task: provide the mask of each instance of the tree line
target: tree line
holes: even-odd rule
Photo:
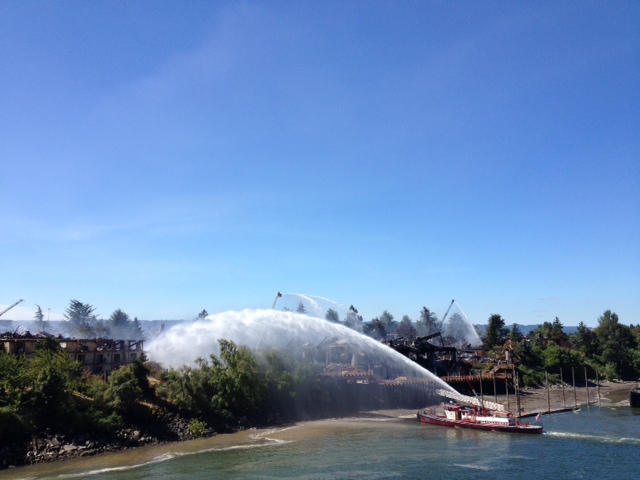
[[[12,355],[0,350],[0,446],[27,439],[39,432],[51,431],[71,436],[90,435],[100,438],[115,438],[120,430],[127,426],[163,425],[168,415],[179,415],[190,420],[189,429],[195,437],[211,430],[222,432],[240,428],[338,414],[356,407],[356,403],[336,399],[343,394],[341,386],[321,375],[322,367],[311,359],[294,358],[286,353],[274,350],[255,351],[227,340],[219,339],[220,354],[198,359],[194,365],[186,365],[176,369],[164,369],[144,356],[112,372],[107,379],[84,372],[81,364],[70,357],[55,339],[49,337],[37,343],[35,353],[29,357]]]
[[[488,319],[482,346],[495,356],[499,355],[501,348],[508,339],[521,360],[522,375],[527,383],[534,384],[540,380],[541,371],[564,369],[586,365],[594,375],[596,371],[605,379],[634,379],[640,377],[640,326],[621,324],[616,313],[607,310],[598,319],[598,326],[592,330],[581,321],[574,334],[566,334],[562,323],[557,317],[551,322],[546,322],[524,336],[515,322],[509,329],[501,315],[493,313]],[[390,336],[410,340],[443,331],[444,322],[432,311],[425,306],[420,311],[416,320],[405,314],[398,322],[388,310],[367,322],[351,304],[344,319],[340,320],[338,312],[330,308],[324,316],[327,321],[344,325],[378,340],[387,340]],[[80,337],[105,337],[137,340],[145,337],[138,317],[132,319],[122,309],[116,309],[107,320],[99,319],[92,305],[72,299],[64,315],[68,323],[68,333]],[[459,314],[455,313],[448,318],[446,333],[451,342],[462,331],[465,321]],[[36,320],[43,323],[43,313],[38,305]],[[300,301],[295,311],[305,314],[305,305]],[[200,320],[208,317],[206,309],[200,312],[195,319]]]
[[[507,341],[521,360],[519,368],[524,384],[531,386],[541,385],[545,380],[545,372],[552,372],[552,380],[560,381],[561,375],[565,380],[574,368],[587,366],[589,374],[611,380],[617,379],[632,380],[640,378],[640,325],[625,325],[620,323],[618,315],[608,309],[597,320],[598,326],[590,330],[584,322],[580,322],[575,333],[567,334],[558,316],[551,322],[546,321],[525,336],[515,322],[509,329],[501,315],[493,313],[488,319],[482,347],[493,358],[500,356]],[[404,338],[408,340],[442,331],[444,322],[426,307],[422,308],[416,321],[405,314],[399,322],[386,310],[380,315],[367,322],[357,315],[357,309],[351,306],[345,320],[341,321],[336,311],[329,309],[324,317],[329,321],[346,325],[376,339],[383,340],[391,336]],[[451,341],[461,331],[464,319],[456,313],[449,318],[446,330]],[[300,302],[297,309],[298,313],[304,313],[304,305]]]
[[[92,305],[72,299],[63,316],[68,325],[63,335],[82,338],[107,338],[133,340],[140,340],[144,338],[144,334],[141,323],[137,317],[131,318],[127,313],[120,309],[116,309],[106,321],[98,317]],[[43,311],[40,306],[36,305],[37,309],[34,316],[35,324],[39,331],[44,332],[46,328]]]
[[[526,383],[534,385],[543,383],[545,372],[553,373],[552,380],[558,381],[562,378],[567,379],[572,373],[572,369],[586,366],[592,378],[598,377],[613,380],[617,379],[634,380],[640,376],[640,325],[625,325],[620,323],[618,315],[610,310],[606,310],[598,319],[596,328],[590,329],[581,321],[574,334],[566,334],[562,323],[557,316],[553,322],[545,322],[527,335],[523,335],[516,323],[509,329],[500,315],[490,315],[484,345],[495,352],[509,340],[516,354],[520,356],[522,361],[519,369]]]
[[[11,355],[0,350],[0,443],[8,443],[44,430],[61,431],[71,434],[92,432],[97,435],[114,435],[127,424],[162,423],[164,413],[176,413],[192,419],[190,426],[195,436],[213,428],[217,431],[233,430],[239,427],[339,414],[355,407],[355,402],[345,400],[343,385],[321,375],[322,366],[310,358],[299,358],[282,351],[264,349],[257,351],[224,339],[219,339],[220,354],[198,359],[195,364],[167,370],[143,357],[111,373],[107,379],[85,373],[81,364],[70,357],[55,339],[47,338],[37,343],[36,353],[28,357]],[[607,379],[636,379],[640,371],[640,326],[624,326],[614,312],[607,310],[598,320],[598,326],[591,330],[581,323],[575,334],[566,334],[559,319],[546,323],[524,336],[517,325],[507,328],[505,320],[499,315],[490,315],[483,347],[489,356],[498,357],[507,343],[521,359],[518,371],[525,384],[540,385],[545,381],[545,371],[568,378],[570,369],[585,366]],[[375,338],[390,330],[410,336],[441,329],[443,323],[425,307],[416,323],[404,318],[398,323],[388,311],[369,322],[363,322],[353,307],[344,323],[350,322]],[[81,327],[95,320],[93,307],[73,300],[67,312],[68,319]],[[128,318],[115,313],[110,320]]]

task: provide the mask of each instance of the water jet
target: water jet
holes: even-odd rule
[[[334,382],[341,382],[344,390],[356,388],[392,392],[396,400],[405,390],[421,391],[423,405],[429,395],[435,396],[435,390],[439,388],[453,390],[449,385],[427,370],[385,345],[345,326],[307,315],[286,311],[248,309],[240,311],[229,311],[209,316],[205,319],[176,325],[151,342],[148,347],[149,358],[167,367],[177,368],[194,363],[198,357],[207,358],[210,354],[219,355],[218,339],[226,339],[255,350],[274,349],[294,355],[305,355],[308,359],[321,365],[323,374]],[[378,408],[389,408],[390,403]]]

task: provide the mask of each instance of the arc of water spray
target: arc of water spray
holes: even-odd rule
[[[344,310],[345,312],[349,309],[344,305],[330,299],[318,296],[298,293],[284,293],[278,292],[271,308],[275,310],[276,303],[280,297],[287,296],[294,297],[305,303],[308,308],[306,314],[319,318],[323,318],[325,312],[325,306],[320,303],[323,302],[330,306]]]
[[[460,305],[456,302],[456,304],[458,308],[462,313],[462,314],[472,328],[472,330],[475,335],[477,340],[480,341],[480,338],[475,328],[471,323]],[[455,301],[456,300],[452,300],[452,306]]]
[[[374,357],[380,355],[404,372],[411,372],[415,376],[428,379],[444,389],[453,389],[447,383],[408,358],[385,345],[361,333],[342,325],[318,319],[302,314],[269,310],[244,310],[239,312],[231,311],[212,315],[207,322],[188,323],[176,325],[163,335],[154,340],[148,347],[150,359],[175,368],[195,362],[197,357],[205,358],[218,350],[217,340],[223,338],[252,349],[264,345],[283,350],[292,339],[301,338],[316,345],[321,340],[334,337],[344,340],[356,351],[367,349]]]
[[[319,303],[309,296],[305,294],[292,294],[308,301],[310,305],[316,312],[321,311],[321,307],[320,307]]]

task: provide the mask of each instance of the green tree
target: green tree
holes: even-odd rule
[[[404,315],[401,320],[396,330],[396,334],[408,340],[413,340],[416,336],[416,330],[411,319],[408,315]]]
[[[154,391],[150,384],[149,379],[150,370],[147,365],[147,357],[145,353],[142,353],[140,357],[132,361],[130,367],[138,385],[144,397],[149,398],[154,397]]]
[[[95,314],[95,308],[89,304],[85,304],[77,300],[71,300],[69,306],[66,310],[64,316],[69,325],[69,330],[72,335],[80,337],[89,338],[96,335],[97,316]]]
[[[211,369],[212,378],[211,382],[214,388],[215,392],[211,400],[215,409],[226,417],[250,417],[256,414],[265,400],[266,388],[259,365],[249,349],[243,346],[238,346],[233,342],[221,338],[218,342],[220,347],[220,355],[219,359],[214,355],[210,356],[212,364]]]
[[[268,403],[271,416],[288,418],[294,414],[296,393],[295,388],[296,378],[293,374],[292,358],[285,357],[279,352],[275,350],[264,351],[262,357],[265,382],[267,386]]]
[[[498,314],[493,314],[489,317],[485,340],[485,346],[490,349],[503,345],[508,332],[505,327],[505,320]]]
[[[516,343],[520,343],[524,338],[524,336],[517,323],[514,323],[511,328],[508,335],[511,340]]]
[[[398,323],[390,312],[385,309],[379,318],[379,319],[383,326],[386,334],[392,334],[396,332],[397,327]]]
[[[437,315],[431,311],[427,307],[423,307],[420,313],[419,319],[416,323],[417,336],[425,336],[442,330],[442,322],[439,321]]]
[[[571,374],[571,367],[578,367],[582,365],[582,359],[578,352],[565,347],[563,347],[553,342],[548,345],[542,352],[543,365],[544,369],[553,372],[555,372],[562,367],[565,379]]]
[[[532,332],[532,336],[537,344],[545,348],[551,340],[552,342],[553,332],[553,323],[546,321]]]
[[[110,337],[117,339],[130,339],[130,327],[131,321],[129,315],[120,309],[116,309],[111,315],[107,323],[107,327],[109,331]]]
[[[179,409],[184,412],[197,416],[205,418],[215,418],[215,413],[211,401],[215,391],[214,387],[211,381],[211,370],[210,366],[206,360],[202,358],[198,358],[195,363],[195,366],[186,365],[181,367],[177,370],[171,369],[163,374],[162,378],[165,382],[159,389],[160,394]]]
[[[141,326],[141,324],[137,317],[134,317],[133,322],[132,320],[130,331],[131,329],[131,335],[129,339],[134,340],[140,340],[144,339],[145,336]]]
[[[638,344],[634,335],[629,327],[620,323],[617,314],[607,310],[598,320],[598,326],[594,330],[600,346],[600,361],[606,366],[609,378],[613,375],[617,378],[632,378],[638,373],[633,370],[633,350],[637,348]]]
[[[24,395],[29,387],[26,372],[26,362],[24,357],[6,353],[3,349],[0,352],[0,407],[7,406],[18,411],[22,404],[22,399]]]
[[[468,325],[460,313],[455,313],[449,317],[448,323],[444,335],[449,338],[452,344],[460,344],[467,339]]]
[[[564,327],[558,317],[556,316],[552,324],[551,329],[551,338],[557,345],[564,346],[568,346],[568,335],[564,331]]]
[[[581,352],[584,356],[589,358],[594,357],[598,354],[598,341],[595,333],[586,326],[584,322],[580,322],[575,333],[572,338],[572,343],[574,348]]]
[[[370,321],[364,324],[364,333],[369,336],[373,338],[378,340],[382,340],[386,338],[387,333],[384,325],[379,318],[375,318]]]
[[[325,319],[331,322],[336,323],[340,323],[340,321],[339,316],[337,312],[331,308],[329,308],[326,313],[325,315]]]
[[[352,305],[348,309],[346,320],[345,318],[345,325],[350,328],[357,331],[362,332],[363,330],[363,318],[358,314],[358,310]]]
[[[28,362],[26,375],[29,387],[24,396],[24,405],[25,411],[33,424],[39,428],[63,424],[75,413],[75,399],[72,393],[79,388],[82,372],[81,364],[75,361],[65,352],[61,348],[57,341],[50,337],[37,343],[35,352]]]
[[[640,324],[635,326],[632,324],[631,323],[630,328],[631,330],[636,339],[636,341],[640,346]]]
[[[108,387],[104,394],[106,404],[120,413],[127,415],[136,411],[135,405],[143,398],[143,392],[139,385],[139,380],[134,372],[132,366],[123,366],[114,371],[109,375],[108,382]]]
[[[37,328],[39,332],[43,332],[44,330],[44,316],[41,308],[37,303],[36,305],[37,309],[34,316],[34,320],[35,320]]]
[[[200,312],[196,318],[196,320],[202,320],[206,318],[209,314],[206,309],[202,309],[204,310]]]
[[[306,309],[302,301],[299,301],[298,306],[297,304],[296,312],[301,314],[305,314],[306,313]]]

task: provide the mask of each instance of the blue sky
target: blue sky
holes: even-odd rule
[[[356,306],[367,321],[388,309],[393,315],[417,317],[423,305],[442,315],[454,297],[472,323],[485,323],[491,313],[501,313],[508,325],[560,320],[566,325],[594,325],[606,308],[616,312],[624,324],[640,324],[640,4],[634,1],[534,2],[318,1],[241,2],[97,1],[87,2],[3,1],[0,5],[0,308],[25,298],[5,319],[31,319],[37,304],[58,319],[73,298],[92,305],[105,319],[117,308],[141,319],[189,319],[198,313],[270,307],[276,292],[309,294]]]

